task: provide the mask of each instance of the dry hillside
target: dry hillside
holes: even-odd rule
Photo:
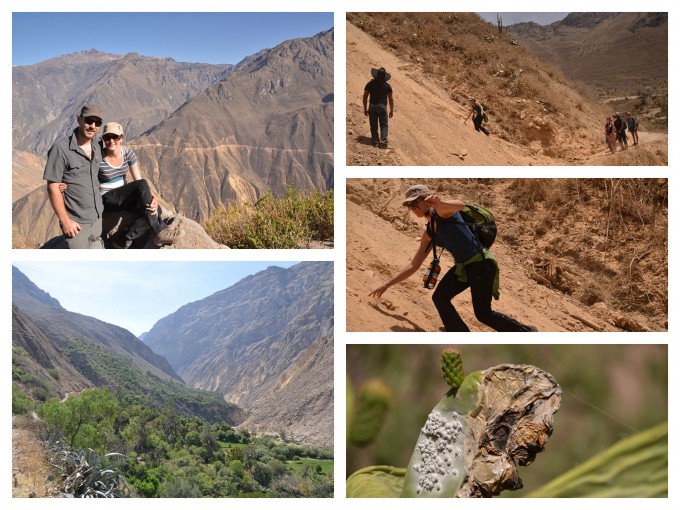
[[[634,111],[644,131],[667,132],[668,74],[668,13],[607,12],[603,13],[571,13],[562,20],[543,26],[532,23],[520,23],[507,27],[508,32],[524,46],[542,59],[555,65],[570,79],[583,82],[591,93],[608,105],[612,112]]]
[[[500,265],[501,298],[493,303],[495,308],[543,331],[665,331],[668,319],[667,216],[668,185],[665,179],[503,179],[425,180],[402,179],[349,179],[347,185],[347,331],[439,331],[441,322],[431,301],[432,291],[422,288],[419,273],[391,288],[378,300],[368,296],[369,292],[386,281],[406,264],[416,251],[423,226],[401,206],[404,191],[415,182],[424,182],[442,196],[459,198],[490,207],[496,218],[500,233],[492,249]],[[489,331],[474,319],[469,292],[464,292],[453,302],[473,331]],[[442,271],[448,270],[454,262],[447,252],[442,259]]]
[[[587,97],[555,67],[540,60],[524,48],[497,34],[496,28],[472,13],[347,13],[347,164],[352,165],[478,165],[616,164],[620,165],[667,164],[667,141],[664,135],[640,134],[641,145],[622,154],[608,155],[603,138],[604,118],[611,113],[610,108]],[[371,79],[370,68],[384,66],[392,75],[391,84],[394,91],[395,113],[390,122],[390,149],[377,151],[371,146],[367,119],[363,114],[361,103],[364,85]],[[490,138],[473,130],[472,122],[462,123],[469,110],[466,99],[470,96],[478,97],[488,107]]]

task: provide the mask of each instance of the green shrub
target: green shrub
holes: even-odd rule
[[[332,240],[334,233],[334,221],[333,190],[321,196],[316,191],[307,196],[301,195],[291,183],[284,197],[276,198],[269,191],[253,205],[230,206],[219,209],[210,217],[205,226],[206,232],[217,242],[233,248],[262,249],[285,249],[306,246],[313,240]]]
[[[12,387],[12,414],[27,414],[33,410],[33,403],[27,394],[20,390],[17,385],[13,384]]]
[[[43,387],[34,387],[31,391],[32,395],[36,398],[35,399],[41,402],[45,402],[50,396],[50,394],[49,390]]]
[[[58,381],[59,381],[61,377],[60,374],[56,368],[51,368],[47,370],[47,371],[51,377]]]

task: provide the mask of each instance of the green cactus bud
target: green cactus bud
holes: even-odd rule
[[[454,396],[464,380],[464,374],[461,354],[458,350],[449,348],[443,351],[441,355],[441,366],[444,378],[452,388]]]
[[[363,384],[359,391],[358,401],[355,404],[356,409],[355,414],[351,423],[349,434],[350,442],[358,446],[365,446],[374,441],[385,421],[388,410],[390,406],[392,397],[390,390],[382,380],[376,379],[372,379]]]

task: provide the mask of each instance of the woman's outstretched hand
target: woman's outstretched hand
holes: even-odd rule
[[[369,296],[379,298],[383,295],[382,294],[390,287],[386,284],[383,285],[375,289],[369,293]]]

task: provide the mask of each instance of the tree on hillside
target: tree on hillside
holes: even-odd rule
[[[55,439],[61,439],[72,448],[90,448],[96,451],[103,446],[105,437],[112,432],[114,419],[120,411],[118,403],[107,389],[86,389],[78,396],[72,396],[61,402],[57,399],[51,399],[38,409],[38,414],[42,420],[48,436]]]

